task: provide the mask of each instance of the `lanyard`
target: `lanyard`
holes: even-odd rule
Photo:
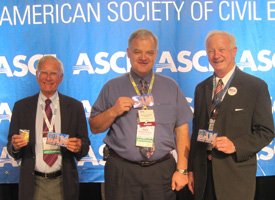
[[[217,95],[215,93],[214,95],[213,102],[214,106],[214,110],[213,112],[215,113],[221,102],[224,95],[228,89],[230,84],[236,73],[237,69],[237,66],[233,73],[226,85],[222,90],[222,93],[218,99],[216,100],[215,96]],[[214,74],[213,81],[213,87],[214,85],[216,89],[217,86],[216,81],[216,77]]]
[[[131,82],[135,90],[137,95],[141,95],[139,90],[138,89],[138,88],[131,74],[132,73],[129,73],[130,79]],[[147,94],[150,94],[151,93],[154,81],[155,76],[154,78],[154,71],[153,73],[149,87]]]
[[[53,132],[53,128],[55,121],[56,116],[58,107],[58,103],[56,103],[54,107],[54,111],[52,117],[51,124],[49,121],[45,111],[45,105],[42,100],[41,98],[40,100],[40,107],[42,111],[43,117],[48,128],[49,132]]]

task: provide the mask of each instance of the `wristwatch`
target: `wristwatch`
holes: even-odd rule
[[[181,170],[183,169],[176,169],[176,171],[183,174],[184,175],[188,175],[188,173],[187,169]]]

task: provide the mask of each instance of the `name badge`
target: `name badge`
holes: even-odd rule
[[[43,137],[43,154],[52,154],[59,153],[60,155],[61,151],[60,146],[56,146],[48,144],[47,143],[47,137]]]
[[[155,122],[154,111],[152,110],[138,110],[139,123],[140,122]]]
[[[136,146],[145,147],[153,147],[154,141],[154,137],[155,127],[156,123],[155,122],[151,122],[149,123],[139,123],[137,127],[137,133],[136,142]]]
[[[147,95],[143,95],[133,96],[132,98],[135,102],[133,106],[133,108],[139,108],[148,106],[152,106],[154,105],[154,101],[153,96],[152,94],[145,94]]]
[[[69,139],[69,135],[65,134],[51,132],[50,131],[47,135],[46,145],[47,144],[58,146],[66,147],[67,141]]]
[[[216,138],[218,133],[213,131],[206,130],[200,129],[198,133],[197,141],[211,144],[215,138]]]

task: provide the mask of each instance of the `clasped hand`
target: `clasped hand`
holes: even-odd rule
[[[227,154],[230,154],[235,152],[236,150],[234,145],[232,141],[227,138],[228,137],[222,136],[224,137],[217,137],[212,143],[212,147],[215,148],[219,151],[221,151]]]
[[[122,115],[125,111],[129,111],[131,109],[135,102],[132,98],[128,97],[119,97],[114,106],[113,107],[113,111],[114,111],[116,116],[118,116]]]
[[[69,138],[66,145],[67,145],[67,149],[71,151],[71,152],[78,153],[81,151],[81,146],[82,142],[81,144],[81,139],[77,138]]]

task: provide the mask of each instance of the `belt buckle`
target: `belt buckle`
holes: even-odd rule
[[[47,173],[45,173],[44,176],[45,179],[48,179]]]
[[[155,162],[153,161],[149,162],[151,161],[143,161],[139,163],[141,164],[139,165],[144,166],[149,166],[153,164],[155,164]]]

